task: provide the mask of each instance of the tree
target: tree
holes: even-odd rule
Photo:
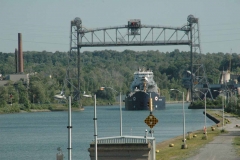
[[[6,87],[0,87],[0,108],[2,108],[7,105],[8,94],[7,89]]]

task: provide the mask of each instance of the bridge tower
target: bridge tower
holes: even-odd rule
[[[65,84],[64,82],[65,87],[69,87],[70,89],[70,93],[68,94],[71,94],[73,99],[73,102],[76,102],[80,109],[82,106],[80,100],[80,57],[80,51],[81,47],[78,47],[78,45],[80,38],[81,35],[80,32],[82,29],[82,22],[80,18],[78,17],[76,17],[70,24],[70,49],[68,53],[68,65],[66,73]]]
[[[187,82],[191,84],[189,85],[188,83],[186,86],[186,82],[184,84],[185,86],[188,90],[190,94],[189,99],[190,97],[190,101],[194,101],[194,100],[199,98],[199,92],[195,91],[197,90],[201,90],[204,92],[208,92],[212,100],[213,98],[211,91],[209,87],[209,84],[205,70],[204,63],[204,61],[199,55],[202,54],[201,44],[200,37],[200,32],[199,19],[194,17],[193,15],[189,15],[187,19],[190,29],[190,39],[191,43],[190,47],[191,61],[190,72],[189,70],[187,71],[188,75],[189,78],[187,78],[189,80],[190,77],[190,83],[189,81]],[[185,81],[186,79],[186,77],[185,76]]]

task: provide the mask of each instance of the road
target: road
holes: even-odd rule
[[[228,124],[224,126],[224,129],[228,131],[230,131],[229,132],[215,137],[213,141],[207,144],[202,148],[199,151],[196,155],[187,159],[188,160],[240,160],[240,158],[235,152],[233,145],[232,146],[233,138],[236,136],[240,136],[240,127],[236,127],[236,124],[240,125],[240,119],[238,119],[234,117],[229,116],[225,116],[225,118],[229,119],[231,122],[231,124]]]

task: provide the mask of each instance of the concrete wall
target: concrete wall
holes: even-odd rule
[[[29,74],[11,74],[6,76],[6,80],[0,80],[0,86],[4,86],[9,80],[15,83],[16,82],[22,79],[22,80],[25,82],[23,83],[28,85],[29,83]]]
[[[136,143],[132,144],[98,144],[98,154],[98,160],[150,160],[150,153],[151,147],[150,143],[146,144],[141,144]],[[93,144],[90,144],[90,148],[88,150],[90,153],[90,158],[91,160],[95,160],[95,144],[91,143]]]
[[[9,80],[14,81],[12,82],[20,81],[18,80],[23,79],[25,83],[27,83],[28,85],[29,81],[29,74],[10,74],[9,76]]]
[[[5,80],[0,80],[0,86],[5,86],[3,85],[7,84],[8,81],[12,81],[14,83],[22,79],[24,83],[25,84],[29,84],[29,74],[9,74],[8,77],[7,75]]]

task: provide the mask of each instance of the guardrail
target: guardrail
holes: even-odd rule
[[[156,138],[152,137],[148,137],[132,136],[118,136],[116,137],[110,137],[98,138],[97,141],[98,144],[131,144],[135,143],[142,144],[140,143],[145,144],[149,142],[149,141],[151,142]]]

